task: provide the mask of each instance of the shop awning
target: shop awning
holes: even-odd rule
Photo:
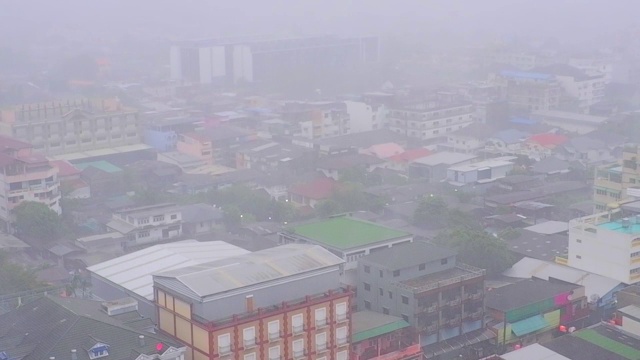
[[[542,329],[550,325],[549,324],[542,315],[537,315],[511,324],[512,332],[517,336],[522,336]]]

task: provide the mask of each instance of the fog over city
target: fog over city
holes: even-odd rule
[[[0,0],[0,360],[423,360],[640,360],[640,2],[632,0],[105,0]]]

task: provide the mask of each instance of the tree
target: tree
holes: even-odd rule
[[[7,253],[0,251],[0,295],[5,295],[38,288],[44,286],[44,284],[38,280],[36,275],[37,269],[29,269],[19,265],[10,261]]]
[[[60,216],[46,205],[38,202],[24,201],[13,210],[16,218],[15,225],[19,236],[24,239],[42,242],[48,242],[59,239],[64,234],[64,227]]]
[[[414,217],[413,221],[416,226],[424,225],[439,228],[447,226],[448,210],[447,204],[441,197],[435,196],[430,196],[421,200],[414,213]]]
[[[491,275],[499,274],[511,266],[514,261],[512,254],[509,252],[507,244],[501,239],[489,234],[483,230],[474,229],[454,228],[453,230],[445,231],[441,233],[436,237],[435,242],[441,245],[453,248],[458,251],[458,259],[463,262],[479,268],[486,269],[487,273]]]

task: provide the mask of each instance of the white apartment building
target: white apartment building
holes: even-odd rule
[[[402,109],[392,109],[389,114],[389,128],[393,131],[414,138],[425,140],[434,139],[442,137],[446,137],[448,133],[461,129],[473,123],[474,119],[474,106],[471,104],[456,104],[430,108],[426,106],[420,106]]]
[[[126,239],[122,246],[131,246],[155,242],[169,239],[177,237],[182,234],[182,215],[179,207],[176,204],[166,203],[128,209],[117,212],[112,215],[112,220],[106,225],[110,230],[122,234]]]
[[[569,224],[569,240],[567,264],[572,267],[607,277],[629,284],[640,282],[640,215],[625,216],[620,209],[614,210],[572,220]]]
[[[350,132],[353,133],[369,131],[380,129],[384,127],[388,116],[389,110],[385,105],[371,105],[364,102],[349,101],[345,101],[345,103],[350,120]]]
[[[491,182],[507,176],[514,166],[514,161],[518,158],[514,156],[505,156],[469,164],[453,166],[447,169],[447,179],[452,185],[479,184]]]
[[[62,212],[59,201],[61,197],[59,189],[58,168],[52,166],[44,156],[32,152],[32,145],[9,137],[0,136],[0,219],[8,223],[14,221],[10,211],[24,201],[31,201],[43,203],[58,214]]]
[[[298,130],[295,135],[311,140],[348,134],[351,132],[351,123],[349,114],[344,103],[327,101],[315,101],[313,102],[289,102],[285,103],[281,111],[281,115],[284,120],[292,124],[297,124]]]
[[[563,64],[553,64],[535,70],[541,73],[547,73],[553,75],[562,88],[566,96],[573,100],[570,105],[575,106],[577,111],[584,113],[589,113],[590,107],[599,102],[604,98],[604,88],[606,84],[605,74],[589,74],[579,69],[569,65]]]
[[[33,145],[34,150],[42,152],[50,156],[95,150],[137,144],[141,144],[141,121],[137,110],[124,107],[116,97],[109,99],[78,99],[36,104],[24,104],[0,111],[0,133],[24,141]]]

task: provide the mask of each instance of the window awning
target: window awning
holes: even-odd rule
[[[549,324],[542,315],[537,315],[511,324],[511,328],[513,332],[516,336],[522,336],[542,329],[550,325]]]

